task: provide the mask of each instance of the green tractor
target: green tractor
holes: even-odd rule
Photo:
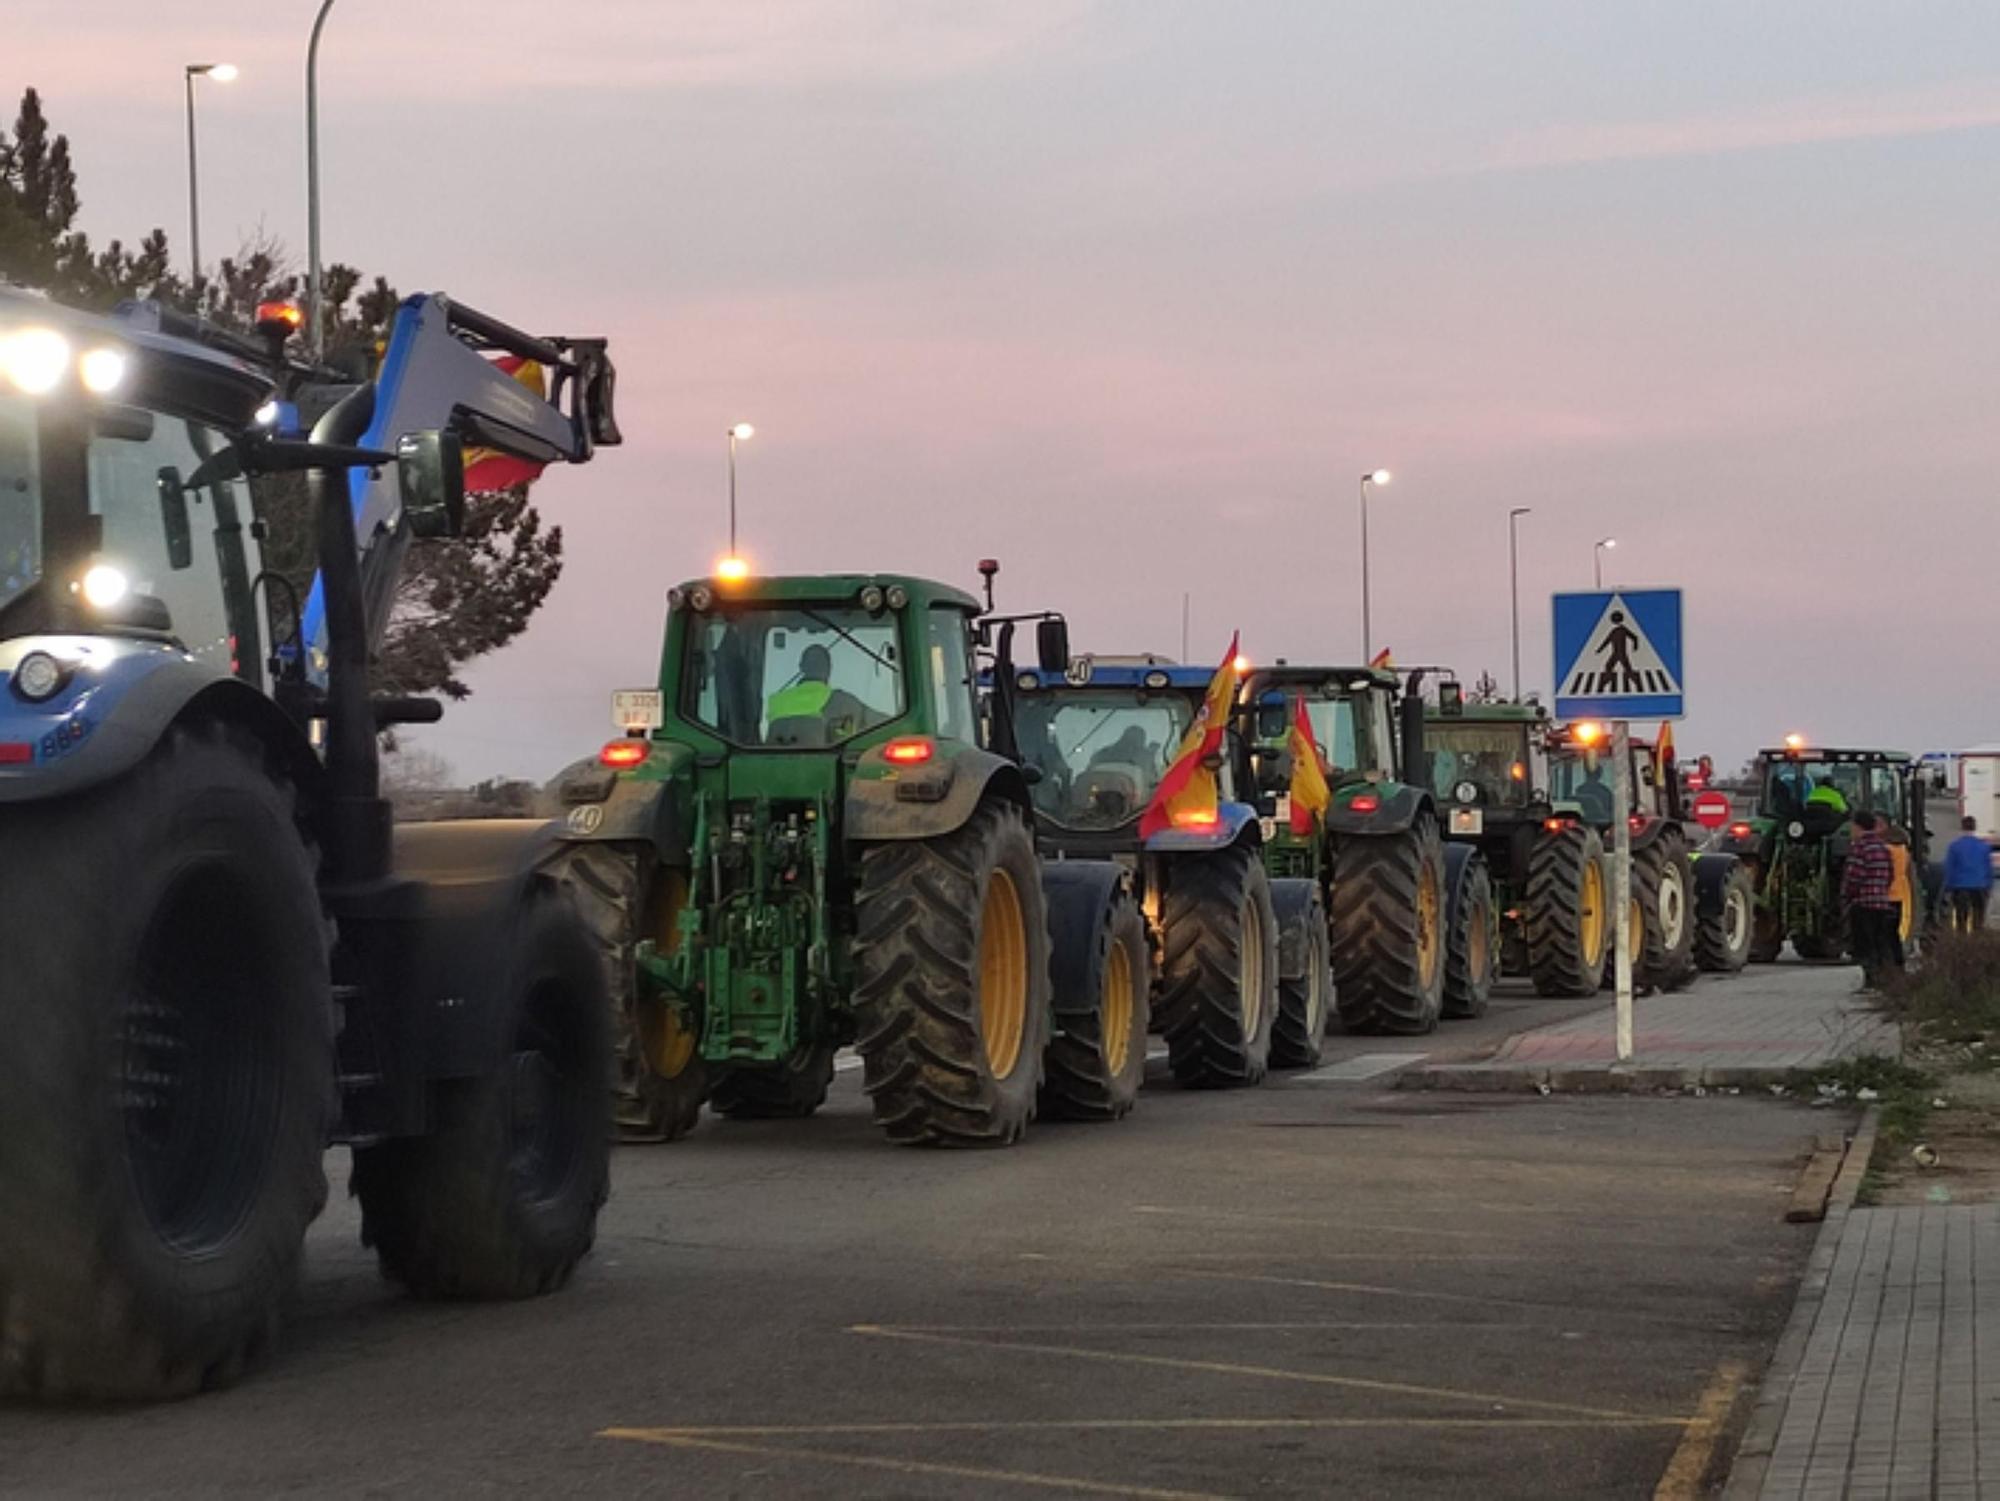
[[[1611,947],[1609,871],[1601,836],[1572,803],[1559,806],[1553,794],[1549,746],[1555,728],[1545,709],[1534,703],[1464,704],[1456,684],[1445,680],[1424,728],[1431,790],[1446,807],[1446,830],[1451,845],[1469,845],[1484,854],[1501,920],[1499,949],[1503,974],[1531,976],[1538,994],[1583,997],[1600,989]]]
[[[619,696],[628,733],[559,781],[567,838],[553,868],[594,921],[624,1034],[617,1112],[628,1137],[671,1139],[691,1128],[705,1100],[726,1117],[807,1117],[824,1102],[841,1046],[857,1048],[877,1124],[897,1143],[1010,1144],[1038,1112],[1106,1118],[1128,1109],[1143,1071],[1145,952],[1129,943],[1131,894],[1114,867],[1045,891],[1023,769],[985,747],[974,683],[977,600],[945,585],[887,574],[692,580],[671,592],[659,689]],[[1044,660],[1067,661],[1066,633],[1056,620],[1037,633]]]
[[[1332,984],[1326,972],[1324,920],[1312,882],[1272,881],[1260,856],[1258,818],[1238,795],[1231,754],[1221,756],[1216,814],[1141,836],[1140,823],[1164,772],[1201,709],[1214,672],[1151,656],[1083,658],[1064,665],[1014,673],[1008,730],[1031,777],[1037,836],[1054,881],[1077,864],[1111,860],[1128,869],[1143,910],[1139,936],[1160,959],[1150,1021],[1168,1043],[1170,1072],[1186,1088],[1256,1085],[1270,1067],[1308,1066],[1319,1058]]]
[[[1789,742],[1759,752],[1755,762],[1758,798],[1752,816],[1714,831],[1708,849],[1737,856],[1755,886],[1755,913],[1748,957],[1755,962],[1775,961],[1788,937],[1801,959],[1840,959],[1848,950],[1848,933],[1840,897],[1840,879],[1851,837],[1850,814],[1865,809],[1889,820],[1893,839],[1908,848],[1908,881],[1903,903],[1902,935],[1906,944],[1922,929],[1925,910],[1935,907],[1939,876],[1926,859],[1928,833],[1923,804],[1924,773],[1919,762],[1905,753],[1885,750],[1816,748]]]
[[[1409,780],[1406,768],[1424,764],[1422,700],[1413,692],[1397,702],[1397,674],[1366,668],[1280,664],[1251,671],[1241,693],[1243,781],[1253,789],[1263,833],[1263,861],[1279,884],[1303,883],[1312,911],[1325,910],[1337,1016],[1347,1032],[1429,1033],[1443,1016],[1474,1016],[1485,1010],[1493,979],[1495,926],[1490,882],[1476,851],[1447,849],[1442,843],[1436,801],[1427,787]],[[1292,731],[1302,704],[1331,793],[1325,815],[1305,833],[1294,832]]]

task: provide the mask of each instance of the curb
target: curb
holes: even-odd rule
[[[1811,1070],[1792,1065],[1740,1065],[1656,1066],[1642,1064],[1544,1065],[1493,1063],[1443,1063],[1412,1069],[1398,1076],[1397,1088],[1471,1092],[1515,1092],[1530,1090],[1567,1094],[1619,1094],[1765,1088],[1775,1084],[1797,1089],[1810,1084]]]
[[[1734,1455],[1721,1501],[1757,1501],[1805,1350],[1817,1318],[1844,1227],[1873,1154],[1879,1121],[1879,1107],[1870,1105],[1857,1128],[1828,1199],[1826,1214],[1813,1245],[1791,1315],[1759,1384],[1759,1396]]]

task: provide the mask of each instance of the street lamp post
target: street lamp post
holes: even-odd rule
[[[1531,507],[1515,507],[1509,511],[1509,528],[1512,667],[1514,701],[1520,703],[1522,699],[1520,629],[1518,578],[1518,552],[1517,525],[1519,517],[1532,513]]]
[[[1615,538],[1606,537],[1597,541],[1594,545],[1593,556],[1595,585],[1600,591],[1603,587],[1602,562],[1604,551],[1615,549],[1617,544]]]
[[[200,253],[197,143],[194,82],[197,77],[208,77],[219,83],[231,83],[238,75],[237,67],[226,62],[184,65],[187,125],[189,186],[191,285],[197,287],[201,277],[202,262]]]
[[[315,361],[323,354],[324,344],[322,282],[316,65],[321,32],[334,0],[322,0],[311,31],[308,52],[306,86],[307,111],[308,227],[308,347]]]
[[[753,437],[755,429],[751,423],[739,422],[728,428],[729,482],[729,558],[738,558],[737,543],[737,468],[736,459],[738,442]]]
[[[1363,644],[1363,663],[1372,661],[1372,632],[1370,606],[1369,544],[1368,535],[1368,498],[1370,485],[1385,486],[1392,481],[1392,473],[1386,469],[1375,469],[1362,474],[1360,481],[1361,560]]]

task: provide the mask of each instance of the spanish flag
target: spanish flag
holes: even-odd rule
[[[1373,670],[1394,670],[1393,660],[1391,650],[1385,647],[1371,657],[1368,664],[1369,668]]]
[[[1293,763],[1290,788],[1290,826],[1293,834],[1310,836],[1330,803],[1330,789],[1303,696],[1293,699],[1294,713],[1286,744]]]
[[[1233,636],[1227,653],[1212,679],[1202,703],[1139,822],[1142,839],[1176,826],[1197,828],[1215,825],[1219,817],[1216,775],[1201,763],[1220,752],[1238,685],[1237,659],[1240,634]]]
[[[1674,758],[1674,745],[1670,721],[1662,720],[1656,742],[1654,768],[1656,786],[1664,789],[1668,784],[1668,768]]]
[[[546,465],[489,448],[473,447],[466,450],[464,456],[465,491],[469,494],[498,491],[529,483],[540,476]],[[493,363],[542,401],[548,399],[543,367],[537,362],[510,355],[502,355]]]

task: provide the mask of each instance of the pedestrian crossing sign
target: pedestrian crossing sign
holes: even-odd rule
[[[1553,595],[1554,713],[1558,719],[1609,718],[1678,718],[1684,714],[1682,594],[1678,589],[1614,590]]]

